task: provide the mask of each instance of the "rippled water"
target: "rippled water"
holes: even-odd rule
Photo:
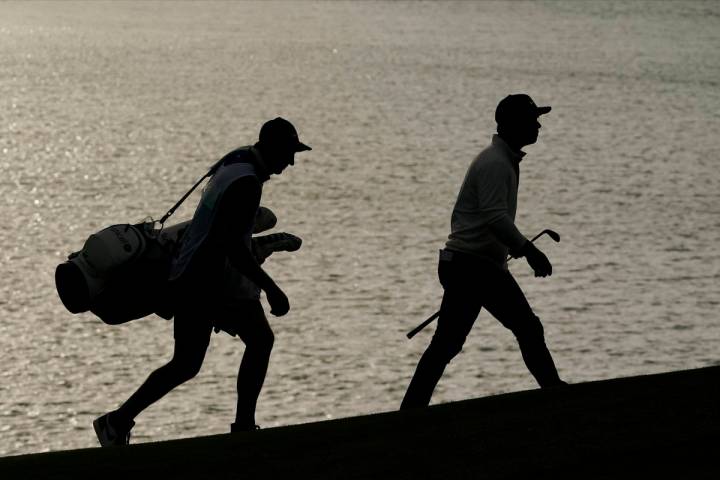
[[[548,226],[562,233],[561,244],[541,243],[556,267],[551,279],[536,280],[522,260],[511,266],[543,323],[562,376],[573,382],[718,364],[720,284],[720,87],[720,6],[715,2],[424,3],[58,3],[0,3],[0,182],[2,209],[0,299],[0,455],[95,446],[92,418],[115,407],[172,353],[172,324],[157,317],[109,328],[91,315],[73,316],[63,309],[54,290],[53,267],[103,225],[160,217],[215,159],[235,146],[251,143],[262,121],[280,114],[294,121],[313,152],[299,156],[296,166],[266,186],[264,203],[278,212],[280,227],[306,240],[300,253],[274,256],[266,266],[292,298],[291,314],[272,321],[277,340],[257,415],[262,426],[273,426],[396,409],[432,328],[408,342],[403,334],[437,309],[442,292],[435,277],[436,255],[448,233],[450,212],[466,167],[494,132],[492,111],[506,93],[525,91],[554,109],[544,120],[540,139],[524,160],[517,225],[529,236]],[[215,335],[202,374],[143,413],[134,432],[137,442],[225,432],[234,415],[234,380],[243,344],[227,336]],[[460,357],[450,366],[433,399],[441,402],[535,387],[509,333],[483,312]],[[190,217],[197,195],[175,217]]]

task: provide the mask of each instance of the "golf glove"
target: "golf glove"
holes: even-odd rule
[[[520,251],[527,261],[530,266],[534,271],[536,277],[541,277],[550,276],[552,273],[552,266],[545,254],[541,251],[531,242],[527,241]]]

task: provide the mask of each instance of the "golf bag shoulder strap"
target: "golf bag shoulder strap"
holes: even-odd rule
[[[247,161],[247,156],[253,149],[250,147],[241,147],[224,156],[213,165],[204,176],[197,181],[176,203],[160,220],[159,223],[162,228],[165,222],[206,178],[213,176],[224,163],[230,163],[234,161]]]
[[[226,157],[223,157],[214,164],[203,177],[198,180],[175,204],[159,221],[159,224],[162,226],[165,222],[180,206],[205,179],[214,174],[224,161],[225,161]]]

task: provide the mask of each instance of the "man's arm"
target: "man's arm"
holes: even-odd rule
[[[476,184],[478,207],[484,218],[485,223],[498,241],[514,252],[519,251],[527,240],[517,228],[509,213],[509,209],[507,200],[510,194],[517,196],[517,192],[511,192],[511,167],[499,162],[483,165],[480,171],[476,172]]]
[[[289,309],[289,304],[286,296],[273,280],[260,266],[245,241],[245,234],[252,231],[256,213],[260,203],[261,191],[260,183],[253,177],[244,177],[235,181],[226,191],[223,195],[216,219],[217,230],[214,232],[217,236],[219,244],[224,251],[231,264],[252,281],[265,292],[273,314],[282,317]]]
[[[510,172],[507,168],[489,168],[478,176],[478,199],[480,207],[487,216],[487,224],[489,229],[498,240],[507,247],[513,257],[525,257],[536,276],[547,276],[552,274],[552,268],[551,264],[545,255],[517,229],[509,213],[507,199],[510,194],[517,196],[517,192],[511,192],[512,186]],[[504,165],[493,165],[490,167],[504,167]]]
[[[506,211],[504,214],[496,216],[495,218],[488,223],[488,227],[496,238],[507,247],[512,252],[519,252],[527,241],[526,237],[518,230],[510,216]]]

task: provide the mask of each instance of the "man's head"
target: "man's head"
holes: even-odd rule
[[[294,165],[294,153],[311,150],[312,148],[300,142],[295,127],[288,121],[280,117],[265,122],[260,129],[259,140],[255,146],[261,151],[262,155],[270,174],[279,174],[289,165]]]
[[[541,125],[538,120],[539,116],[550,112],[551,106],[538,107],[529,95],[523,94],[514,94],[507,96],[500,101],[495,112],[495,119],[497,123],[498,134],[505,139],[519,148],[536,142]]]

